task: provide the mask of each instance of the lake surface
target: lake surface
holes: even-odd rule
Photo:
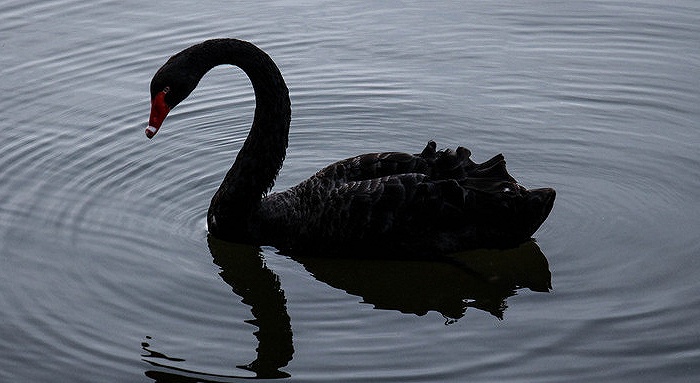
[[[696,1],[510,1],[449,3],[277,1],[259,2],[8,1],[0,6],[0,328],[0,382],[229,382],[252,377],[312,381],[684,382],[700,380],[700,149],[700,4]],[[554,187],[558,193],[555,208],[532,242],[508,251],[477,251],[456,255],[454,263],[293,259],[268,248],[237,246],[207,238],[205,215],[209,201],[247,134],[254,107],[253,90],[241,71],[219,66],[207,75],[190,98],[175,109],[153,141],[143,135],[149,112],[149,79],[169,56],[190,45],[212,37],[234,37],[255,42],[277,61],[290,89],[293,111],[288,154],[274,190],[289,188],[334,160],[372,151],[420,152],[431,138],[441,147],[467,146],[479,162],[503,152],[511,173],[526,187]]]

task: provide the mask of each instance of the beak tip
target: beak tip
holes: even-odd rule
[[[156,127],[149,125],[145,130],[145,132],[146,136],[150,139],[155,135],[158,130]]]

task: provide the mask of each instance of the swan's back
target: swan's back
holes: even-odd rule
[[[393,152],[365,154],[331,164],[304,182],[283,193],[274,193],[263,199],[255,221],[257,230],[265,238],[273,238],[272,244],[286,252],[319,255],[375,256],[378,252],[385,256],[429,256],[480,247],[507,247],[527,240],[542,223],[552,208],[554,193],[552,189],[528,190],[518,184],[507,172],[503,156],[498,155],[481,164],[473,163],[467,149],[436,151],[435,142],[430,142],[419,155]]]
[[[432,180],[461,179],[469,177],[504,179],[512,182],[516,182],[506,171],[504,157],[499,154],[483,164],[476,164],[470,159],[471,152],[463,147],[458,147],[456,151],[449,149],[437,151],[435,142],[430,140],[426,146],[420,154],[411,154],[398,152],[369,153],[336,162],[322,169],[311,178],[320,178],[332,180],[338,185],[354,181],[359,181],[393,175],[416,173],[429,176]]]

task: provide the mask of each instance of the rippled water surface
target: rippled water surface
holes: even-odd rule
[[[286,377],[293,381],[553,381],[694,381],[700,379],[700,284],[697,277],[700,266],[700,6],[697,1],[460,2],[456,3],[282,1],[246,4],[225,2],[22,1],[0,4],[0,340],[0,381],[131,382],[235,381],[246,377]],[[148,84],[154,72],[172,53],[211,37],[236,37],[257,43],[277,61],[290,89],[293,111],[288,155],[274,190],[289,188],[331,161],[373,151],[419,152],[430,138],[443,147],[467,146],[478,162],[502,151],[512,174],[526,187],[554,187],[558,193],[555,208],[532,242],[508,251],[478,251],[457,255],[451,263],[289,258],[272,249],[237,246],[206,238],[205,213],[211,197],[246,136],[254,108],[253,90],[241,71],[220,66],[208,74],[190,98],[173,111],[154,141],[142,134],[149,112]]]

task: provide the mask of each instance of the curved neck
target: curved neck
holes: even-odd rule
[[[250,239],[251,233],[248,225],[252,212],[259,206],[262,196],[270,190],[285,157],[291,116],[291,108],[287,87],[278,68],[270,57],[260,49],[249,43],[233,39],[218,39],[205,42],[189,48],[195,50],[191,56],[201,58],[194,68],[200,78],[213,67],[223,64],[230,64],[240,67],[248,76],[254,89],[256,102],[254,118],[251,129],[231,168],[227,173],[221,185],[213,197],[209,208],[208,217],[209,231],[217,237],[243,241]]]

